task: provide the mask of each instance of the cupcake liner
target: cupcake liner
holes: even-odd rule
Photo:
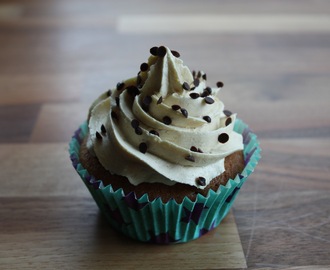
[[[163,244],[176,243],[183,243],[200,237],[219,225],[221,221],[228,213],[243,184],[256,166],[260,158],[260,147],[256,136],[242,120],[236,119],[234,130],[243,135],[245,169],[233,179],[230,179],[225,186],[220,185],[217,191],[210,190],[206,196],[198,194],[196,200],[192,201],[187,197],[179,204],[173,198],[164,204],[160,198],[150,201],[146,194],[139,198],[132,192],[125,194],[122,188],[114,191],[111,185],[104,186],[102,180],[96,179],[91,175],[87,171],[81,164],[79,160],[79,156],[80,146],[84,138],[88,133],[88,129],[87,122],[83,123],[73,136],[69,146],[70,157],[73,165],[93,197],[101,211],[112,226],[126,235],[132,238],[140,241]]]

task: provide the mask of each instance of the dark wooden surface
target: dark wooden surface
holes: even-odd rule
[[[237,225],[239,239],[234,237],[232,241],[241,245],[244,256],[243,264],[214,264],[205,266],[218,268],[309,269],[330,269],[330,229],[330,22],[330,3],[326,1],[210,1],[166,1],[159,3],[149,0],[139,1],[67,1],[16,0],[0,2],[0,168],[2,184],[0,191],[0,264],[9,269],[36,268],[59,265],[69,268],[78,249],[87,233],[90,247],[81,249],[89,255],[74,266],[92,269],[91,262],[100,267],[108,267],[103,234],[108,235],[108,229],[84,187],[71,167],[67,154],[67,144],[74,129],[85,119],[88,106],[101,92],[115,85],[118,81],[135,75],[141,63],[145,61],[150,47],[163,44],[180,52],[182,60],[192,69],[203,69],[208,75],[209,84],[214,85],[219,79],[225,83],[221,96],[227,108],[236,112],[259,136],[263,150],[260,164],[242,189],[226,224],[232,224],[235,235]],[[79,230],[70,227],[76,225],[77,219],[91,225],[92,232],[86,226]],[[187,253],[197,247],[196,243],[183,246],[178,252]],[[84,217],[76,213],[80,208],[86,209]],[[139,249],[132,244],[127,246],[133,251]],[[205,254],[200,252],[198,257],[202,260]],[[209,251],[215,246],[206,245]],[[75,212],[70,214],[66,207]],[[152,252],[146,247],[146,254]],[[210,237],[203,242],[212,241]]]

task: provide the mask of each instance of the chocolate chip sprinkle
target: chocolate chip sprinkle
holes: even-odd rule
[[[232,121],[231,117],[228,117],[225,122],[226,127],[227,126],[231,124],[232,122]]]
[[[213,104],[214,102],[214,101],[211,97],[207,96],[204,98],[205,103],[209,104]]]
[[[189,149],[194,152],[198,152],[198,148],[194,146],[193,146]]]
[[[184,117],[187,118],[188,118],[188,111],[186,109],[182,108],[180,110]]]
[[[120,91],[124,89],[125,85],[123,82],[118,82],[116,88],[119,92]]]
[[[182,85],[183,89],[189,91],[190,89],[190,87],[188,83],[186,82],[185,81]]]
[[[107,92],[107,97],[110,97],[112,93],[113,92],[109,89]]]
[[[216,83],[216,84],[218,88],[222,88],[224,86],[223,82],[220,81]]]
[[[210,95],[212,92],[212,91],[211,87],[207,87],[203,90],[207,91]]]
[[[194,156],[190,155],[188,155],[184,158],[187,160],[193,162],[195,162],[195,160]]]
[[[139,126],[139,121],[137,119],[133,119],[131,122],[131,126],[135,129]]]
[[[203,118],[206,122],[211,123],[211,118],[208,116],[203,116]]]
[[[149,106],[151,104],[152,100],[151,96],[148,95],[144,97],[143,101],[142,101],[144,105]]]
[[[180,57],[180,53],[176,51],[172,50],[171,49],[171,53],[174,54],[172,55],[178,58]]]
[[[204,90],[202,94],[199,96],[203,97],[203,98],[208,96],[209,95],[211,94],[206,90]]]
[[[158,132],[155,130],[150,130],[149,133],[155,135],[159,137],[160,136]]]
[[[147,144],[143,142],[139,144],[139,151],[144,154],[147,152]]]
[[[163,98],[164,97],[160,96],[157,102],[157,105],[161,104],[163,100]]]
[[[154,46],[156,47],[152,47],[150,50],[150,53],[155,56],[157,56],[158,47]]]
[[[172,110],[176,111],[180,109],[181,107],[178,105],[173,105],[171,106]]]
[[[202,77],[206,82],[207,78],[207,75],[204,73],[202,76]]]
[[[150,66],[146,63],[142,63],[140,66],[140,71],[143,72],[147,71],[149,67]]]
[[[96,137],[98,140],[102,140],[102,137],[100,133],[98,132],[96,132]]]
[[[218,141],[221,143],[226,143],[229,139],[229,135],[226,133],[221,133],[218,137]]]
[[[106,129],[104,125],[102,123],[101,127],[101,131],[104,135],[106,133]]]
[[[167,125],[170,125],[172,122],[171,118],[167,116],[164,116],[163,119],[163,123]]]
[[[223,113],[228,117],[232,115],[232,112],[228,110],[223,110]]]
[[[200,82],[201,81],[197,78],[195,80],[194,78],[193,84],[196,86],[194,87],[198,87]]]
[[[193,78],[197,77],[196,76],[196,72],[197,71],[193,70],[192,73]]]
[[[197,78],[200,78],[202,76],[201,71],[198,71],[197,76]]]
[[[135,133],[138,135],[142,135],[143,133],[142,129],[138,126],[135,128]]]
[[[192,99],[196,99],[201,96],[197,93],[195,92],[191,93],[190,92],[190,96]]]
[[[128,94],[135,97],[135,96],[140,94],[140,90],[135,86],[130,86],[126,88],[128,89],[127,90]]]
[[[203,177],[200,177],[196,178],[196,184],[200,186],[205,186],[206,184],[206,179]]]
[[[160,57],[164,57],[166,55],[166,51],[167,52],[165,47],[164,46],[160,46],[157,51],[157,55]]]

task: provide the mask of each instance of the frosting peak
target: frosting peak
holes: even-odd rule
[[[100,96],[91,106],[89,123],[90,133],[89,147],[94,151],[101,164],[112,173],[126,176],[133,185],[145,182],[159,182],[171,185],[178,182],[203,188],[215,177],[224,172],[224,158],[233,152],[243,149],[242,136],[233,131],[236,115],[224,114],[224,106],[217,96],[219,88],[211,88],[206,86],[206,74],[202,72],[192,73],[178,57],[178,53],[162,46],[152,48],[148,63],[143,63],[137,76],[118,84],[116,88]],[[201,178],[206,180],[201,182]]]
[[[164,57],[151,56],[148,62],[152,64],[148,76],[141,90],[143,93],[150,94],[154,94],[156,90],[163,98],[175,93],[182,94],[183,90],[182,85],[185,82],[192,82],[193,78],[191,73],[188,67],[184,66],[182,60],[178,58],[174,57],[169,48],[166,48],[166,53]]]

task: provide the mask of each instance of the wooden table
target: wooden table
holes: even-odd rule
[[[2,184],[0,191],[0,269],[140,269],[186,269],[201,268],[230,269],[330,269],[330,176],[330,3],[322,0],[311,3],[307,1],[177,1],[171,0],[161,3],[149,0],[139,1],[67,1],[16,0],[0,2],[0,169]],[[184,245],[158,246],[137,243],[115,233],[107,224],[70,163],[67,151],[70,138],[75,128],[85,119],[88,106],[98,95],[121,80],[135,75],[141,63],[145,61],[150,47],[163,44],[179,51],[184,62],[192,69],[203,69],[208,75],[209,84],[213,85],[220,80],[224,82],[222,98],[228,109],[236,112],[259,136],[263,150],[262,159],[255,172],[243,187],[230,214],[218,228],[200,239]]]

